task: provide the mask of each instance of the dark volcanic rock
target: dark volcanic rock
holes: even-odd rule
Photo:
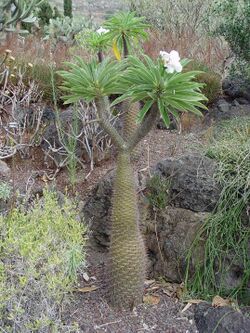
[[[91,196],[90,195],[83,209],[84,218],[89,227],[91,231],[91,237],[95,240],[97,244],[103,247],[107,247],[109,245],[110,235],[111,204],[112,196],[112,189],[114,177],[114,171],[110,171],[94,189]]]
[[[11,174],[11,170],[8,166],[6,162],[0,160],[0,181],[5,181],[10,179]]]
[[[233,99],[239,98],[243,98],[249,101],[250,104],[250,82],[246,82],[243,78],[237,77],[234,78],[225,78],[222,83],[222,87],[223,91],[225,94],[226,95]]]
[[[143,233],[146,240],[147,247],[150,260],[149,270],[149,275],[152,277],[164,276],[168,281],[180,283],[184,278],[187,264],[186,261],[186,252],[190,247],[196,235],[197,230],[199,229],[207,217],[209,213],[199,213],[184,209],[167,206],[167,207],[147,216],[145,221],[143,223],[144,228]],[[203,260],[203,251],[202,248],[193,254],[192,262],[192,266]]]
[[[250,333],[250,319],[245,316],[241,313],[237,311],[230,307],[213,307],[209,304],[204,302],[197,305],[195,309],[195,321],[197,328],[200,333],[209,333],[213,332],[220,333]]]
[[[220,190],[213,177],[216,170],[216,162],[206,157],[196,154],[192,155],[187,155],[177,159],[167,159],[158,163],[155,168],[154,172],[160,176],[169,178],[171,182],[170,193],[170,202],[173,206],[191,210],[197,212],[209,212],[214,209],[219,198]]]

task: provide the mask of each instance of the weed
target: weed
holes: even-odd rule
[[[188,70],[198,70],[203,72],[196,77],[196,81],[205,84],[203,88],[201,89],[203,94],[207,97],[208,101],[207,100],[207,104],[211,104],[218,98],[221,93],[221,79],[220,75],[204,64],[200,62],[196,61],[192,61],[187,67]]]
[[[147,194],[147,198],[149,202],[150,205],[155,208],[161,209],[165,208],[168,202],[170,185],[170,180],[166,179],[164,179],[160,176],[158,175],[154,175],[148,180],[147,185],[147,190],[148,190]]]

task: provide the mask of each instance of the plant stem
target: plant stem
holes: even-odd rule
[[[145,277],[146,257],[145,250],[141,234],[139,228],[139,215],[136,190],[132,167],[130,160],[130,154],[126,152],[120,152],[117,161],[117,169],[113,197],[112,226],[110,252],[111,262],[110,273],[111,277],[110,290],[111,301],[113,305],[120,307],[125,307],[131,309],[142,301],[144,281]]]

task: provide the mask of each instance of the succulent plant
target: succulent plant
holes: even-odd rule
[[[16,31],[15,27],[18,22],[30,23],[34,23],[36,20],[36,18],[32,13],[35,8],[36,7],[40,5],[44,0],[32,0],[28,1],[24,0],[0,0],[0,32],[5,30],[12,31]]]
[[[64,81],[62,89],[66,92],[65,103],[71,103],[82,99],[95,104],[100,124],[109,135],[118,149],[117,168],[113,194],[112,221],[110,256],[110,268],[109,294],[112,304],[119,307],[132,308],[142,301],[143,285],[146,273],[146,253],[139,227],[140,220],[131,157],[137,145],[151,129],[160,115],[167,126],[169,125],[169,115],[178,118],[178,111],[189,111],[201,115],[200,109],[207,108],[200,102],[206,99],[200,91],[202,84],[192,81],[199,72],[195,71],[184,73],[179,72],[187,64],[187,60],[179,61],[178,51],[171,52],[178,56],[174,64],[169,63],[171,53],[164,52],[165,58],[154,61],[146,55],[139,57],[129,56],[129,52],[132,48],[134,42],[146,38],[147,34],[144,30],[149,26],[143,22],[143,18],[136,17],[134,13],[118,13],[104,24],[97,32],[101,36],[93,39],[99,53],[107,43],[113,44],[113,51],[118,61],[103,58],[98,56],[98,61],[87,63],[77,56],[76,63],[68,63],[69,71],[60,71]],[[122,102],[122,107],[125,114],[123,131],[119,132],[109,121],[110,107]],[[119,95],[113,103],[109,103],[109,95]],[[175,65],[173,71],[169,71],[170,65]],[[144,105],[141,109],[139,101]]]
[[[146,269],[146,254],[139,228],[140,219],[139,215],[133,170],[130,159],[132,153],[138,143],[151,130],[160,114],[168,127],[169,123],[169,114],[178,117],[177,110],[193,112],[197,114],[201,114],[199,110],[206,107],[200,102],[206,98],[200,93],[201,84],[192,81],[199,72],[177,73],[168,73],[165,69],[161,59],[154,61],[145,55],[140,59],[131,55],[128,58],[121,61],[106,59],[101,62],[86,63],[78,57],[76,63],[68,63],[69,71],[61,71],[60,73],[64,79],[62,90],[66,91],[65,103],[72,103],[81,99],[95,103],[100,124],[112,139],[118,150],[117,167],[113,196],[112,229],[111,233],[109,294],[113,305],[120,307],[131,308],[142,301],[143,285]],[[107,116],[111,106],[128,99],[132,103],[142,101],[145,105],[138,111],[137,118],[138,124],[137,128],[126,133],[119,133],[110,123]],[[107,97],[113,94],[121,94],[110,106]],[[181,61],[182,66],[186,65],[188,61]]]

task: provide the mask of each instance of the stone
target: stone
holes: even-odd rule
[[[156,127],[158,128],[156,129],[167,130],[178,130],[178,125],[177,120],[176,122],[174,118],[172,118],[169,126],[169,127],[166,126],[162,118],[160,118],[157,122]]]
[[[222,87],[224,94],[228,96],[233,99],[240,98],[242,97],[250,102],[250,82],[247,82],[244,78],[238,77],[232,78],[226,77],[222,82]]]
[[[114,176],[114,171],[112,171],[107,173],[104,177],[94,189],[84,205],[82,214],[91,232],[91,239],[94,239],[97,245],[101,246],[102,248],[106,248],[109,246],[110,238],[110,231],[111,209],[112,191]]]
[[[12,193],[11,174],[11,170],[8,166],[7,163],[1,160],[0,161],[0,214],[6,214],[9,208],[9,198],[11,197]]]
[[[165,209],[149,213],[145,220],[143,223],[143,233],[146,241],[149,257],[150,259],[148,271],[150,277],[152,278],[160,276],[164,276],[168,281],[178,283],[182,282],[185,276],[185,272],[187,264],[185,259],[187,250],[191,245],[194,240],[197,231],[201,226],[208,215],[208,213],[195,212],[185,209],[167,206]],[[203,251],[201,247],[200,251],[196,251],[195,257],[191,258],[193,263],[197,263],[201,261],[203,257]]]
[[[219,99],[221,100],[217,101],[217,107],[220,112],[226,113],[230,111],[230,109],[231,105],[225,100],[223,99]]]
[[[220,333],[249,333],[250,329],[250,319],[246,316],[245,316],[240,312],[235,310],[231,307],[212,307],[209,303],[203,302],[195,306],[195,310],[194,317],[198,332],[203,333],[209,333],[213,332]]]
[[[216,122],[233,119],[236,118],[250,116],[250,104],[240,104],[237,99],[236,99],[232,101],[230,109],[228,112],[221,112],[217,106],[217,104],[214,105],[205,116],[205,121],[203,122],[210,124],[211,126],[211,121],[213,124],[214,120]]]
[[[236,98],[233,102],[238,102],[238,105],[250,105],[249,99],[248,101],[247,99],[243,97],[238,97],[240,98]]]
[[[220,190],[214,179],[214,173],[215,175],[217,165],[215,161],[207,157],[197,154],[183,156],[177,159],[170,158],[162,161],[157,164],[153,171],[153,173],[157,174],[165,178],[169,178],[171,183],[170,188],[170,201],[172,206],[191,210],[197,212],[209,212],[214,209],[219,198]]]
[[[0,161],[0,181],[3,180],[8,180],[10,178],[11,174],[11,170],[8,166],[7,163],[1,160]]]

